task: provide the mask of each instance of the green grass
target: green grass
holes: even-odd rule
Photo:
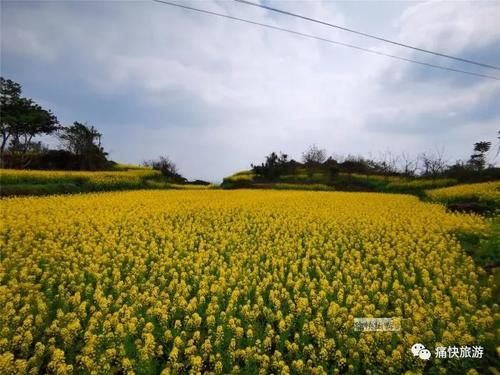
[[[500,267],[500,216],[497,216],[491,219],[491,225],[489,231],[481,234],[457,233],[457,237],[460,241],[465,251],[475,259],[476,263],[487,269],[491,269]]]
[[[467,254],[473,258],[476,264],[484,269],[485,271],[480,280],[481,284],[492,286],[493,290],[493,300],[500,301],[500,216],[496,216],[488,220],[491,220],[490,228],[487,232],[479,234],[464,233],[460,232],[455,234],[460,242],[462,247]]]

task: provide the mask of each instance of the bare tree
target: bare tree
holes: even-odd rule
[[[307,173],[310,177],[314,174],[315,170],[319,169],[326,160],[327,156],[326,150],[320,149],[315,145],[311,145],[302,155],[302,159],[307,171]]]
[[[393,154],[389,151],[384,152],[386,153],[379,154],[379,156],[377,162],[379,167],[382,171],[383,173],[387,175],[392,173],[396,173],[398,171],[398,167],[399,157]]]
[[[419,161],[418,157],[416,158],[411,157],[407,152],[403,152],[400,158],[401,162],[401,166],[402,172],[405,176],[410,177],[414,177],[416,174],[418,170],[419,166]]]
[[[314,165],[321,164],[325,162],[327,158],[327,153],[325,149],[320,149],[315,145],[311,145],[302,155],[302,159],[305,165]]]
[[[446,162],[444,158],[444,150],[440,149],[433,153],[425,153],[420,154],[419,159],[421,163],[422,169],[422,175],[428,177],[436,178],[443,173],[446,167]]]

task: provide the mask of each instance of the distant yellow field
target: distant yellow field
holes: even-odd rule
[[[117,171],[98,171],[94,172],[86,171],[57,171],[35,170],[0,169],[0,175],[2,184],[7,185],[11,184],[34,183],[48,183],[71,182],[76,180],[87,181],[96,184],[110,184],[122,182],[138,182],[143,177],[155,175],[159,175],[159,172],[148,168],[137,168],[129,170],[126,169]]]
[[[459,231],[477,232],[485,230],[487,223],[478,216],[447,213],[443,206],[419,201],[416,197],[387,194],[248,190],[154,191],[143,191],[9,199],[0,201],[3,219],[0,223],[0,369],[5,373],[164,373],[289,373],[330,374],[338,372],[398,374],[409,370],[419,374],[427,364],[411,355],[410,348],[417,341],[431,348],[441,345],[481,345],[491,348],[498,338],[494,329],[499,309],[492,307],[492,289],[479,283],[480,270],[463,250],[452,233]],[[402,331],[362,333],[353,329],[354,317],[392,317],[401,319]],[[477,366],[481,361],[432,360],[436,372],[448,370],[450,374]]]
[[[495,182],[489,182],[469,184],[463,184],[449,187],[430,190],[426,191],[427,195],[432,198],[438,200],[450,200],[466,198],[475,198],[485,200],[491,200],[500,202],[500,181]]]

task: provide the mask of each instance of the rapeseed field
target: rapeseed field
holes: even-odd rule
[[[481,183],[465,184],[430,190],[426,191],[428,196],[433,199],[443,201],[451,201],[465,199],[490,200],[500,204],[500,181],[490,181]]]
[[[498,307],[493,302],[491,281],[463,250],[454,233],[462,232],[477,233],[486,230],[487,222],[479,216],[445,212],[444,206],[419,201],[416,197],[389,194],[255,190],[142,191],[5,199],[1,200],[0,247],[0,372],[4,374],[160,374],[180,373],[243,374],[328,374],[345,373],[362,374],[476,373],[485,359],[454,360],[433,358],[427,362],[413,356],[409,348],[418,341],[430,349],[439,346],[481,345],[493,357],[498,336]],[[399,322],[401,330],[389,332],[360,332],[353,328],[356,317],[387,317]]]

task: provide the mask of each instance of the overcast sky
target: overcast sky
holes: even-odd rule
[[[23,84],[23,94],[52,110],[63,124],[88,121],[103,133],[103,143],[114,161],[134,164],[161,155],[170,155],[186,177],[215,181],[262,160],[271,151],[284,151],[297,160],[308,145],[315,144],[333,154],[356,154],[376,156],[389,150],[394,153],[444,150],[448,161],[468,158],[474,142],[483,140],[496,141],[495,136],[500,127],[500,82],[415,65],[281,32],[146,1],[73,1],[1,2],[1,75]],[[265,1],[273,6],[417,46],[500,66],[500,2],[403,2]],[[207,1],[183,1],[193,6],[291,29],[431,63],[500,76],[500,71],[490,70],[431,56],[231,1]]]

